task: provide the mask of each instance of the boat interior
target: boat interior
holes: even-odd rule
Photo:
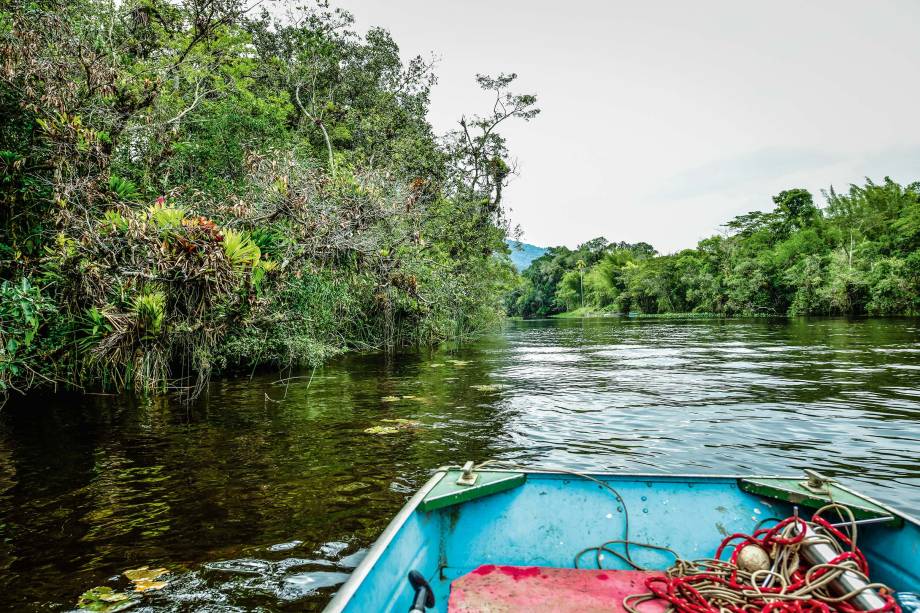
[[[395,519],[330,605],[330,610],[408,611],[417,592],[406,576],[413,569],[429,582],[434,598],[433,611],[507,611],[532,609],[533,602],[544,602],[542,610],[556,609],[552,602],[569,603],[571,611],[611,610],[611,603],[621,610],[623,596],[644,591],[646,573],[659,573],[674,564],[675,554],[686,560],[711,558],[724,537],[737,533],[747,533],[798,513],[807,518],[829,498],[850,507],[865,524],[859,526],[859,545],[871,566],[873,579],[897,589],[915,589],[920,583],[920,529],[916,521],[836,484],[825,483],[827,497],[809,493],[803,477],[733,477],[600,474],[582,475],[534,471],[480,470],[473,485],[461,484],[468,471],[441,470],[425,485]],[[646,603],[641,610],[655,613],[663,609],[655,603]],[[627,540],[631,543],[627,557],[623,542]]]

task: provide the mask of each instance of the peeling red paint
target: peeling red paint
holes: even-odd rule
[[[644,583],[647,578],[662,574],[636,571],[586,570],[543,567],[523,567],[484,565],[451,582],[448,610],[452,613],[482,613],[486,611],[545,611],[579,613],[627,613],[622,605],[623,597],[645,591]],[[642,605],[642,613],[665,613],[667,602],[654,600]]]
[[[540,567],[526,567],[506,566],[502,566],[498,568],[502,573],[511,577],[516,581],[529,577],[534,577],[540,575]]]

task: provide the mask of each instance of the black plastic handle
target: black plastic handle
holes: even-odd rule
[[[410,613],[424,613],[426,609],[435,606],[435,599],[433,591],[430,585],[421,573],[415,570],[411,570],[408,574],[408,579],[415,592],[413,603],[410,609]]]

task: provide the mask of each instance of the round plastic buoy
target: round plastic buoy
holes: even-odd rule
[[[738,568],[744,571],[751,573],[760,570],[769,570],[771,562],[769,556],[763,548],[754,543],[743,546],[738,553],[736,561]]]

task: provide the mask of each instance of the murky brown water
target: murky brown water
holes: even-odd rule
[[[140,402],[105,396],[37,398],[11,403],[0,414],[0,609],[57,610],[72,608],[81,592],[100,584],[123,590],[122,571],[147,565],[170,568],[168,587],[148,594],[132,611],[276,611],[320,609],[396,511],[434,466],[471,459],[502,458],[583,469],[711,473],[777,473],[814,466],[907,511],[920,510],[920,321],[907,319],[855,321],[572,320],[512,323],[506,332],[462,349],[386,359],[380,356],[348,356],[282,387],[272,375],[214,383],[207,398],[190,407],[162,399]],[[363,431],[374,426],[400,427],[394,434],[372,435]],[[410,428],[385,419],[410,419],[420,423]]]

